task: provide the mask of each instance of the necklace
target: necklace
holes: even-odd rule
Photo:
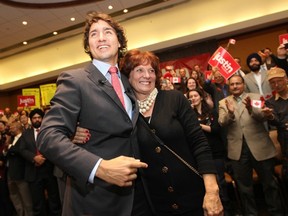
[[[158,91],[155,87],[154,89],[146,99],[139,101],[141,100],[137,100],[139,107],[139,109],[140,113],[144,114],[146,112],[150,109],[154,102],[158,93]]]

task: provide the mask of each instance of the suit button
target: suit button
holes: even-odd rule
[[[164,166],[162,169],[163,174],[164,173],[167,173],[168,171],[168,167]]]
[[[155,129],[151,129],[151,132],[155,134],[156,130]]]
[[[168,192],[174,192],[174,188],[171,186],[168,187]]]
[[[178,205],[174,203],[174,205],[173,203],[171,207],[175,210],[176,210],[180,207]]]
[[[161,151],[161,146],[160,148],[159,146],[155,148],[155,152],[158,153],[162,152]]]

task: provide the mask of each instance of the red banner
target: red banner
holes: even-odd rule
[[[176,59],[160,63],[160,67],[161,69],[165,69],[166,66],[173,66],[173,67],[175,71],[181,68],[187,68],[190,72],[194,66],[196,64],[201,66],[201,71],[205,71],[208,65],[208,61],[211,55],[210,53],[205,53],[196,56],[186,57],[187,58]]]
[[[286,34],[279,35],[279,41],[280,45],[283,44],[284,44],[288,43],[288,33]]]
[[[20,107],[35,106],[35,97],[34,95],[32,96],[17,96],[17,98],[18,106]]]
[[[223,48],[224,47],[219,47],[211,57],[208,62],[212,67],[218,67],[220,72],[222,75],[226,80],[230,77],[236,72],[240,69],[240,66],[228,52],[228,51]]]

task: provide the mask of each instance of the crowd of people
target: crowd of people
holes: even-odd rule
[[[241,69],[226,81],[217,67],[211,68],[211,74],[206,77],[200,65],[195,65],[192,69],[182,68],[176,69],[172,66],[167,66],[164,74],[160,69],[160,62],[157,56],[151,52],[134,49],[127,51],[127,40],[123,28],[108,15],[94,12],[88,12],[84,32],[84,49],[91,59],[91,63],[85,68],[71,70],[61,73],[57,80],[57,90],[48,111],[38,108],[28,111],[20,108],[13,113],[7,107],[0,115],[0,207],[4,215],[44,216],[49,215],[78,216],[82,215],[119,216],[186,216],[191,215],[202,216],[235,215],[230,200],[224,175],[229,165],[229,173],[236,182],[241,201],[241,210],[243,215],[259,215],[253,187],[253,172],[256,172],[263,187],[267,210],[270,215],[287,215],[285,208],[285,192],[280,189],[288,189],[288,102],[287,76],[288,72],[288,51],[284,45],[279,45],[276,56],[267,48],[247,56],[247,65],[250,70],[244,73]],[[281,146],[281,160],[275,161],[276,151],[270,136],[270,131],[277,131],[279,142]],[[279,187],[279,179],[275,178],[274,167],[276,162],[282,166],[281,182],[283,187]]]

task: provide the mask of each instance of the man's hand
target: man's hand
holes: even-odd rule
[[[248,96],[243,100],[243,103],[250,114],[251,114],[252,110],[251,98]]]
[[[232,102],[226,99],[225,102],[226,106],[228,110],[229,114],[234,114],[235,108]]]
[[[285,46],[286,45],[282,44],[277,48],[277,57],[280,58],[286,58],[287,52],[286,48],[285,50]]]
[[[41,166],[46,160],[45,156],[44,158],[43,155],[39,154],[40,155],[36,155],[33,159],[35,163],[35,166]]]
[[[109,160],[102,160],[99,166],[95,175],[99,178],[109,183],[117,185],[121,187],[133,186],[132,185],[133,181],[137,178],[137,169],[140,168],[146,168],[149,166],[145,163],[144,163],[137,159],[130,157],[123,156],[119,156],[119,157]]]
[[[263,107],[261,111],[263,112],[265,117],[269,120],[273,120],[274,116],[273,113],[273,109],[272,109],[268,107]]]

